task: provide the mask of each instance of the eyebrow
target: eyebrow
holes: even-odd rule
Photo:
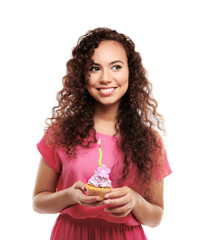
[[[111,65],[116,63],[119,62],[123,64],[125,64],[120,60],[116,60],[110,63]]]
[[[120,60],[116,60],[111,62],[108,64],[112,65],[119,62],[120,63],[125,64]],[[100,64],[98,63],[96,63],[93,61],[92,65],[100,66]]]

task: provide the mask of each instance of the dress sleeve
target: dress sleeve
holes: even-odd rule
[[[157,144],[161,147],[159,148],[156,147],[156,148],[153,154],[153,160],[154,180],[158,182],[162,180],[164,178],[172,173],[172,171],[169,164],[167,156],[167,153],[162,139],[159,135],[157,138]]]
[[[51,145],[50,146],[47,142],[47,134],[45,134],[41,140],[37,145],[37,148],[40,153],[44,159],[51,169],[55,171],[56,173],[60,173],[62,168],[62,162],[57,151],[57,148],[55,144]]]

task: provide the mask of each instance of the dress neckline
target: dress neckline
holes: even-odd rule
[[[107,134],[101,133],[96,131],[97,134],[100,135],[107,136],[108,137],[119,138],[120,139],[122,137],[116,136],[115,136]]]

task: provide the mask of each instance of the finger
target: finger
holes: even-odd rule
[[[86,183],[82,188],[83,191],[87,191],[86,188]]]
[[[122,213],[126,211],[127,211],[127,209],[126,205],[124,206],[116,207],[112,208],[114,207],[109,207],[104,209],[105,212],[116,213]]]
[[[111,208],[113,207],[105,208],[104,211],[109,212],[112,214],[119,213],[117,214],[122,214],[128,211],[130,212],[131,210],[131,208],[127,206],[127,204],[122,206]]]
[[[104,204],[106,205],[110,205],[112,206],[117,205],[115,206],[123,205],[127,204],[129,200],[128,199],[127,195],[123,196],[118,198],[112,199],[111,198],[106,200],[104,200]]]
[[[123,196],[127,194],[127,190],[124,188],[113,188],[111,192],[105,195],[105,198],[118,198]]]
[[[84,182],[79,181],[75,183],[74,186],[75,189],[79,189],[83,190],[83,188],[84,188],[86,184],[82,183]]]
[[[82,195],[82,199],[81,197],[80,202],[84,203],[85,204],[89,204],[93,203],[98,202],[101,200],[99,196],[88,196],[84,195],[83,197]]]

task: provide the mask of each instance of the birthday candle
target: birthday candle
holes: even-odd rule
[[[101,168],[102,165],[102,160],[101,162],[102,157],[102,153],[101,144],[101,140],[100,138],[98,142],[99,148],[99,154],[100,152],[99,160],[99,164]]]

